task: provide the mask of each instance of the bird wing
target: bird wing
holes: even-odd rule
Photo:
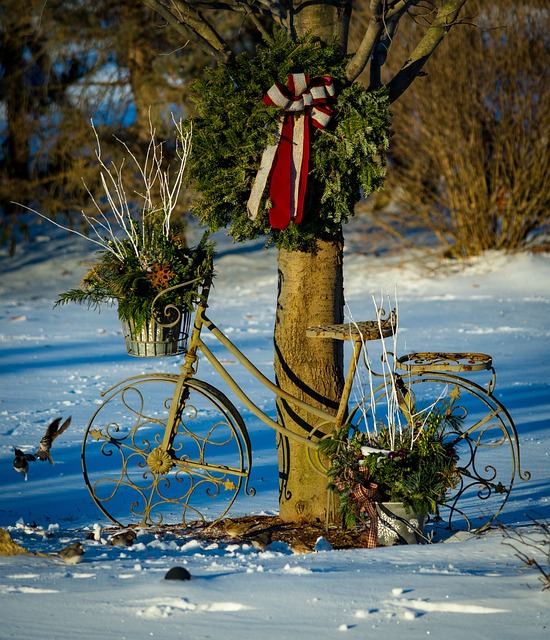
[[[48,426],[44,437],[49,437],[53,439],[54,438],[61,420],[61,417],[56,419]]]
[[[16,457],[25,459],[29,461],[35,461],[36,459],[34,455],[27,453],[26,453],[14,446],[14,453]]]
[[[71,422],[72,416],[69,416],[62,425],[58,428],[56,428],[55,433],[52,434],[52,440],[54,440],[62,434],[69,426]],[[56,421],[58,425],[61,419],[60,417],[57,421],[56,419]]]

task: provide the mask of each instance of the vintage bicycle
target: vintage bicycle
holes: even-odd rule
[[[199,357],[206,359],[245,409],[279,434],[309,448],[311,463],[321,473],[326,473],[326,466],[318,455],[318,427],[338,428],[347,422],[359,424],[387,401],[388,369],[376,374],[367,355],[367,345],[396,335],[397,314],[379,312],[375,320],[307,328],[310,339],[349,340],[352,346],[343,393],[335,415],[292,396],[266,377],[207,315],[212,279],[211,273],[202,280],[194,315],[172,305],[153,315],[153,324],[136,336],[129,328],[124,329],[129,353],[136,356],[182,355],[180,373],[147,373],[122,380],[101,394],[105,398],[91,418],[85,433],[81,453],[84,478],[93,499],[105,516],[118,525],[160,526],[168,524],[214,523],[226,515],[240,493],[252,497],[256,492],[249,482],[253,460],[250,435],[243,416],[223,391],[197,377]],[[495,397],[496,375],[490,355],[474,353],[423,353],[395,357],[391,375],[403,391],[418,402],[452,392],[460,401],[465,427],[455,434],[454,445],[460,456],[461,480],[447,504],[449,527],[461,516],[469,529],[480,530],[490,525],[501,512],[517,478],[527,480],[530,473],[521,469],[517,429],[506,407]],[[293,433],[264,412],[238,383],[204,339],[206,334],[216,341],[263,386],[275,396],[305,411],[317,421],[308,437]],[[359,368],[368,372],[370,389],[357,389]],[[153,305],[162,306],[161,293]],[[484,375],[483,384],[475,378]]]

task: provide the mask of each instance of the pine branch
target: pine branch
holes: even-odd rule
[[[76,303],[82,305],[86,305],[88,309],[97,310],[101,309],[101,305],[106,303],[106,297],[111,295],[108,290],[90,292],[79,289],[72,289],[59,295],[59,299],[55,302],[54,307],[61,306],[71,303]],[[112,296],[107,303],[114,305],[117,300]]]

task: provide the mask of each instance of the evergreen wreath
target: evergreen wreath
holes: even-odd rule
[[[313,250],[317,239],[330,239],[338,236],[342,224],[347,222],[357,201],[383,186],[386,165],[385,154],[389,141],[390,115],[386,89],[368,92],[357,83],[349,84],[345,78],[345,67],[348,57],[343,55],[335,42],[327,45],[311,37],[295,41],[289,40],[282,31],[277,31],[266,45],[258,47],[254,58],[244,52],[230,63],[207,69],[203,78],[194,82],[191,95],[196,106],[196,115],[188,120],[193,129],[193,150],[188,164],[189,176],[200,194],[192,209],[201,222],[213,232],[225,227],[235,241],[239,242],[267,235],[267,243],[290,250]],[[270,228],[268,215],[270,204],[266,188],[257,218],[252,220],[248,218],[247,203],[265,146],[274,142],[280,108],[263,104],[262,97],[275,82],[286,84],[289,73],[304,73],[312,77],[329,75],[335,84],[336,95],[332,104],[333,116],[327,128],[313,134],[311,144],[310,168],[303,219],[300,224],[291,223],[284,231]]]

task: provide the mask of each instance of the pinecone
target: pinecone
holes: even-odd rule
[[[161,265],[157,263],[152,265],[151,271],[148,275],[152,282],[154,288],[161,290],[166,288],[170,285],[170,280],[176,275],[169,265]]]

